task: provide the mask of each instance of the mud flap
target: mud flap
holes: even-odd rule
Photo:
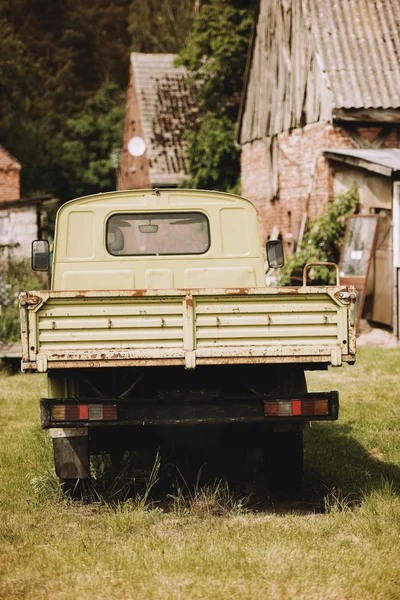
[[[72,429],[54,429],[50,430],[53,443],[55,469],[57,476],[61,479],[83,479],[89,477],[90,473],[88,437],[88,430],[84,428]]]

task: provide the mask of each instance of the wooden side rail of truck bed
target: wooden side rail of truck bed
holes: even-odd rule
[[[42,291],[22,293],[20,297],[22,331],[23,369],[44,372],[50,369],[158,365],[183,365],[188,370],[206,364],[289,363],[321,363],[338,366],[343,362],[355,362],[355,331],[354,320],[355,294],[353,289],[341,286],[304,287],[169,290],[73,291]]]

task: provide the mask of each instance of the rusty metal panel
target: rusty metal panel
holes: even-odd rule
[[[346,288],[337,286],[329,288],[304,287],[300,288],[260,288],[217,290],[143,290],[108,292],[37,292],[20,296],[27,308],[28,335],[24,342],[28,354],[24,357],[25,367],[45,371],[49,368],[148,365],[163,365],[184,364],[187,369],[195,368],[196,364],[217,364],[259,362],[315,362],[339,365],[344,360],[353,361],[355,352],[353,299],[349,299]]]
[[[155,349],[183,348],[183,301],[179,297],[166,303],[160,302],[156,303],[133,299],[128,301],[116,298],[108,298],[106,302],[99,302],[94,297],[90,303],[77,300],[72,302],[52,299],[36,312],[36,317],[38,341],[41,352],[74,349],[78,350],[98,348],[109,349],[127,348],[132,349],[138,348]]]
[[[236,356],[238,352],[251,352],[255,355],[297,355],[299,350],[302,355],[330,355],[332,346],[341,346],[343,340],[347,340],[347,322],[343,322],[337,303],[331,297],[316,294],[301,297],[297,294],[289,297],[275,296],[257,296],[247,297],[245,302],[239,297],[223,303],[223,312],[220,311],[220,301],[216,298],[196,298],[197,354],[203,356],[209,356],[220,350],[225,357],[229,353]],[[345,317],[347,311],[343,311]]]

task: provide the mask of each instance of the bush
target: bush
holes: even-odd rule
[[[186,137],[188,144],[187,157],[191,179],[184,181],[181,187],[187,187],[199,189],[215,189],[225,191],[231,191],[240,171],[239,165],[240,153],[234,142],[234,124],[225,116],[217,117],[211,113],[204,117],[198,131],[190,131]]]
[[[19,315],[18,296],[21,291],[37,290],[43,288],[43,282],[36,273],[32,271],[31,266],[30,259],[22,258],[12,257],[2,263],[2,271],[4,280],[10,286],[10,293],[11,303],[7,306],[3,306],[0,319],[0,340],[4,343],[12,343],[20,340],[20,322]]]
[[[303,269],[306,264],[314,261],[339,263],[340,251],[343,244],[346,224],[346,218],[355,212],[359,199],[358,187],[353,186],[349,191],[336,197],[333,202],[329,203],[318,217],[310,221],[306,233],[298,251],[288,258],[280,273],[279,285],[289,285],[293,271]],[[336,275],[334,271],[326,266],[311,269],[309,277],[315,284],[334,284],[336,280]]]

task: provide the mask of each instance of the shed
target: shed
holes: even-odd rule
[[[60,204],[59,200],[54,198],[50,195],[30,198],[21,198],[16,200],[0,203],[0,261],[5,260],[13,256],[20,258],[30,258],[32,241],[36,239],[49,239],[51,241],[54,234],[53,227],[54,216],[56,211]]]

